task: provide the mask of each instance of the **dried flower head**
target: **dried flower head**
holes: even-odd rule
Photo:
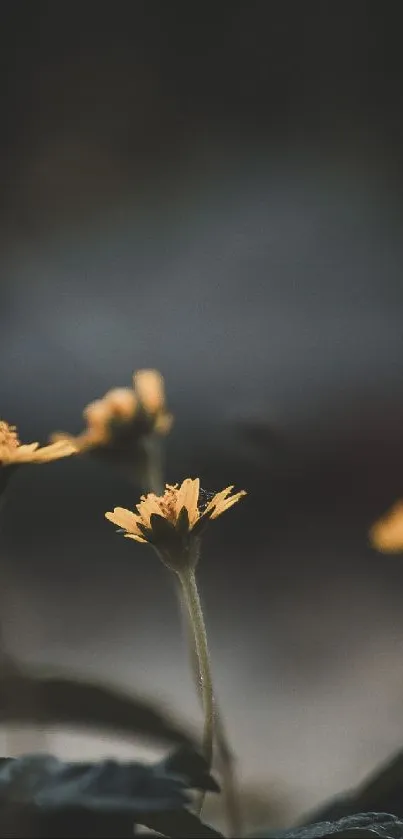
[[[403,552],[403,501],[399,499],[386,515],[377,521],[372,527],[369,534],[371,542],[374,548],[383,553],[399,553]]]
[[[71,442],[65,441],[56,442],[47,446],[41,447],[38,442],[27,444],[21,444],[15,426],[11,426],[7,422],[0,420],[0,491],[3,490],[11,473],[12,469],[24,463],[44,463],[68,456],[76,452],[76,448]]]
[[[107,519],[125,531],[125,537],[153,545],[166,565],[177,572],[189,566],[193,567],[197,564],[200,537],[209,520],[213,520],[227,510],[247,493],[243,490],[232,495],[232,485],[215,494],[208,494],[200,489],[200,482],[198,478],[194,479],[186,478],[181,485],[167,485],[164,494],[160,496],[151,493],[142,497],[136,508],[137,513],[118,507],[104,515]]]
[[[154,432],[161,434],[168,433],[172,425],[173,417],[166,410],[164,384],[163,378],[157,370],[140,370],[133,375],[133,388],[118,388],[108,391],[105,396],[91,403],[85,408],[83,415],[87,426],[83,432],[75,437],[62,432],[52,435],[52,440],[72,440],[81,452],[96,450],[108,450],[114,453],[127,454],[128,449],[134,449],[140,439]]]

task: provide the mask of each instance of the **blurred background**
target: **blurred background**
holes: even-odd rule
[[[403,744],[403,558],[378,555],[368,545],[367,528],[403,491],[403,196],[402,54],[399,4],[258,1],[74,3],[14,2],[3,9],[1,33],[0,415],[18,426],[23,440],[46,440],[52,430],[80,431],[83,406],[112,387],[129,385],[133,369],[156,366],[164,375],[175,426],[167,441],[167,478],[172,482],[198,474],[205,489],[218,490],[231,483],[248,491],[247,499],[209,530],[198,575],[206,610],[217,687],[244,784],[261,787],[285,821],[357,781]],[[105,510],[136,503],[136,491],[116,473],[92,460],[71,460],[21,470],[10,487],[1,527],[1,609],[7,646],[24,661],[57,664],[155,697],[197,726],[200,722],[172,581],[152,552],[118,537],[103,517]],[[133,744],[54,731],[46,744],[63,756],[133,755]]]

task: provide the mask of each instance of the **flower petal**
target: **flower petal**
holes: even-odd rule
[[[87,405],[83,412],[83,416],[89,426],[103,427],[108,422],[108,408],[104,399],[97,399]]]
[[[147,544],[147,540],[141,536],[138,535],[133,533],[125,533],[124,536],[126,538],[132,539],[137,541],[143,543]]]
[[[240,498],[246,495],[246,491],[242,490],[229,498],[223,499],[219,505],[217,505],[210,515],[210,517],[212,520],[216,518],[231,507],[240,500]]]
[[[102,401],[104,402],[107,413],[107,421],[116,418],[124,420],[128,420],[133,418],[136,412],[137,404],[137,400],[133,390],[129,388],[115,388],[107,393]]]
[[[128,532],[134,535],[141,535],[138,530],[137,525],[140,517],[135,515],[133,512],[121,507],[117,507],[111,512],[105,513],[105,518],[119,527],[121,527]]]
[[[209,502],[203,512],[203,515],[207,515],[211,516],[212,511],[223,502],[231,492],[234,487],[232,485],[215,494],[213,498]]]
[[[77,452],[77,448],[72,441],[60,440],[47,446],[40,448],[38,443],[35,443],[22,445],[10,451],[3,462],[14,463],[43,463],[65,457]]]
[[[156,496],[149,494],[136,507],[141,518],[148,528],[150,525],[150,518],[152,514],[163,515],[160,505]]]
[[[157,370],[147,369],[136,371],[133,377],[133,382],[135,391],[142,406],[149,414],[154,415],[160,412],[163,408],[165,401],[164,381],[162,376]]]
[[[35,453],[39,446],[39,443],[33,443],[31,444],[21,445],[15,448],[13,447],[3,447],[1,453],[1,461],[3,464],[20,463],[28,462],[32,460]]]
[[[177,519],[182,508],[185,507],[188,512],[190,529],[195,523],[199,519],[198,501],[200,490],[200,482],[199,478],[194,479],[187,478],[183,482],[178,491],[175,506]]]
[[[398,501],[386,515],[375,523],[370,530],[369,535],[373,546],[379,551],[385,553],[399,553],[403,552],[403,501]]]

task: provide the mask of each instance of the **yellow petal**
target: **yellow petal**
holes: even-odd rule
[[[126,538],[132,539],[142,543],[146,543],[147,545],[147,540],[141,536],[131,533],[125,533],[124,536]]]
[[[126,530],[134,535],[140,535],[137,526],[138,522],[141,521],[140,517],[136,516],[133,512],[121,507],[117,507],[111,512],[106,512],[104,517],[116,525]]]
[[[6,447],[2,450],[1,458],[2,462],[7,464],[28,462],[32,460],[35,453],[39,446],[39,443],[33,443],[31,444],[21,445],[16,448]]]
[[[11,449],[2,456],[3,463],[43,463],[65,457],[77,452],[77,448],[72,442],[61,440],[39,449],[39,443],[26,444],[22,445],[15,449]]]
[[[398,501],[387,514],[373,525],[369,533],[370,539],[374,547],[379,551],[385,553],[398,553],[403,552],[403,501]]]
[[[231,497],[223,500],[221,502],[212,512],[210,518],[214,519],[216,518],[231,507],[240,500],[240,498],[246,495],[246,491],[242,490]]]
[[[104,442],[104,434],[96,432],[94,427],[87,430],[76,436],[63,432],[55,432],[50,435],[51,444],[52,443],[63,441],[71,443],[74,447],[77,453],[83,453],[96,446]]]
[[[157,370],[149,369],[144,369],[136,372],[133,377],[133,382],[135,391],[141,404],[146,411],[152,415],[159,413],[162,409],[165,403],[164,382],[162,375]]]
[[[150,527],[150,518],[152,514],[162,515],[160,504],[158,503],[157,496],[150,494],[143,500],[138,504],[136,508],[138,511],[141,518],[147,527]]]
[[[103,426],[108,422],[109,416],[108,407],[104,399],[97,399],[86,406],[83,412],[83,415],[89,426],[93,425],[98,427]]]
[[[70,441],[64,441],[60,440],[42,448],[39,448],[35,450],[29,459],[30,462],[44,463],[65,457],[77,453],[77,447]],[[27,447],[21,446],[20,449],[23,449]]]
[[[176,513],[176,518],[178,518],[180,512],[183,507],[187,508],[190,527],[192,527],[199,518],[198,503],[200,488],[200,482],[199,478],[194,479],[187,478],[183,482],[178,491],[175,505]]]
[[[128,420],[133,418],[135,414],[137,406],[137,400],[133,390],[129,388],[115,388],[107,393],[102,401],[104,402],[107,412],[107,421],[113,418],[118,418],[124,420]]]
[[[203,513],[205,515],[211,512],[215,508],[223,502],[231,492],[233,488],[232,485],[217,493],[211,500],[207,505]]]

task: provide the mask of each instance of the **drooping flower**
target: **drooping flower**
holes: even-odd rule
[[[134,450],[138,441],[154,432],[159,435],[168,433],[172,425],[173,417],[166,409],[165,402],[164,379],[157,370],[140,370],[133,374],[133,388],[116,388],[109,391],[100,399],[95,400],[86,407],[83,414],[87,426],[84,431],[75,437],[61,431],[52,435],[52,440],[71,440],[81,453],[97,450],[126,456],[129,450]]]
[[[73,443],[68,441],[59,441],[43,447],[37,442],[26,444],[21,444],[15,426],[11,426],[6,422],[0,419],[0,490],[4,489],[4,487],[13,468],[24,463],[43,463],[48,462],[74,454],[77,450]]]
[[[166,485],[164,494],[160,496],[151,493],[142,497],[135,512],[119,507],[105,514],[106,518],[124,531],[125,537],[153,545],[166,565],[178,573],[185,567],[195,567],[198,559],[200,537],[209,520],[213,520],[230,508],[246,493],[242,490],[232,495],[233,485],[215,494],[208,494],[200,489],[200,482],[198,478],[194,479],[186,478],[181,485]]]
[[[369,533],[370,541],[374,548],[383,553],[403,553],[403,500],[398,500],[389,511],[372,526]]]

